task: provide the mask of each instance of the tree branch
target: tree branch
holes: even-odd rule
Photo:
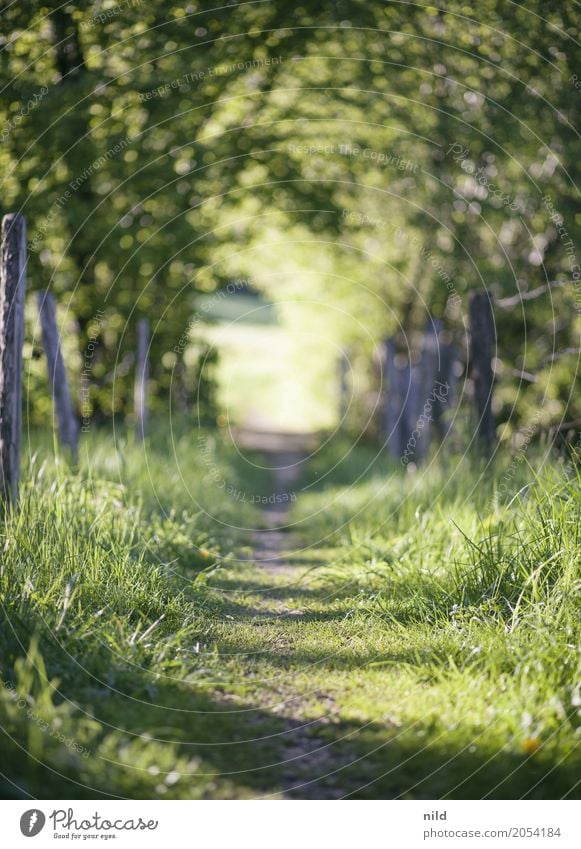
[[[509,297],[495,300],[495,305],[504,309],[513,307],[524,301],[536,299],[548,291],[566,285],[566,281],[553,281],[545,285],[536,288],[530,291],[520,292],[516,295]]]

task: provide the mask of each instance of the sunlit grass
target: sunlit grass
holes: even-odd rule
[[[55,465],[46,446],[27,464],[19,513],[3,526],[0,586],[4,623],[1,629],[0,757],[5,795],[23,795],[69,797],[104,795],[155,798],[237,798],[278,795],[441,798],[445,796],[552,797],[573,793],[580,766],[580,490],[576,474],[555,461],[539,473],[522,463],[510,494],[495,499],[505,466],[482,478],[471,461],[405,475],[382,457],[354,487],[347,482],[373,458],[373,450],[360,448],[321,482],[345,448],[331,445],[310,467],[293,518],[297,523],[286,570],[277,575],[237,556],[248,551],[249,537],[232,525],[260,523],[251,505],[225,495],[212,481],[211,467],[239,487],[269,486],[216,434],[206,434],[210,460],[201,458],[188,428],[179,424],[174,435],[156,427],[146,448],[103,434],[90,435],[78,474]],[[182,475],[176,475],[174,442]]]

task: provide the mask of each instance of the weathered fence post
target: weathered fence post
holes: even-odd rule
[[[5,503],[16,504],[18,496],[22,417],[22,351],[24,336],[24,300],[26,281],[26,221],[20,213],[7,214],[2,220],[0,268],[0,495]]]
[[[187,371],[183,355],[178,355],[178,359],[175,366],[173,374],[172,391],[172,397],[175,397],[175,401],[177,408],[183,413],[188,413],[191,405],[190,397],[188,393],[187,380]]]
[[[72,462],[76,465],[78,458],[78,448],[79,426],[73,407],[69,390],[66,371],[61,351],[60,340],[56,319],[56,303],[54,297],[47,291],[38,291],[37,300],[41,324],[43,342],[47,363],[47,373],[57,420],[58,432],[61,445],[70,449]]]
[[[442,322],[437,319],[429,322],[423,335],[419,362],[412,368],[411,373],[408,419],[409,440],[413,434],[417,433],[415,451],[415,461],[419,462],[424,458],[428,451],[431,439],[431,424],[434,420],[434,409],[436,401],[434,393],[439,356],[439,335],[442,329]]]
[[[400,396],[400,377],[399,370],[396,365],[396,352],[394,340],[390,338],[385,341],[384,348],[385,379],[386,383],[384,404],[385,436],[388,452],[393,458],[400,458],[402,449],[401,432],[402,400]]]
[[[470,370],[474,386],[474,397],[478,418],[478,437],[487,455],[491,454],[495,436],[495,429],[492,408],[493,382],[493,372],[492,363],[495,345],[494,318],[491,294],[485,290],[471,294],[469,305],[470,327]]]
[[[436,402],[433,409],[434,416],[434,429],[439,440],[441,443],[449,434],[452,424],[448,415],[456,402],[456,386],[457,382],[456,365],[458,358],[456,347],[451,342],[444,342],[440,347],[439,366],[436,373],[435,381],[437,385],[436,396]]]
[[[137,324],[137,339],[135,385],[134,394],[134,403],[136,422],[136,435],[138,440],[141,441],[145,438],[147,426],[147,394],[148,372],[148,355],[150,334],[149,329],[149,321],[142,317]]]
[[[349,410],[350,404],[349,389],[350,367],[350,360],[345,350],[341,350],[338,366],[339,378],[339,419],[341,428],[345,426],[345,420]]]
[[[451,406],[454,395],[452,374],[455,358],[455,351],[452,346],[442,344],[443,325],[441,319],[430,321],[422,337],[414,362],[404,355],[397,355],[395,339],[388,339],[385,344],[385,366],[387,382],[384,417],[387,446],[390,455],[406,466],[411,463],[417,464],[427,456],[434,428],[438,435],[442,435],[441,419],[445,410]]]
[[[396,345],[394,339],[388,339],[385,344],[385,364],[386,384],[385,411],[385,435],[388,452],[395,459],[401,459],[409,438],[408,419],[409,402],[411,390],[412,368],[410,362],[402,363],[397,362],[402,358],[397,355]]]

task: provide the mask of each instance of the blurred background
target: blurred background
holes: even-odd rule
[[[46,424],[52,411],[33,290],[50,289],[55,295],[67,369],[80,415],[98,425],[116,416],[132,421],[137,319],[147,317],[151,324],[149,392],[153,412],[180,411],[203,423],[298,431],[328,430],[338,425],[370,439],[381,438],[386,339],[392,339],[400,364],[413,363],[425,329],[436,321],[441,343],[454,346],[459,399],[472,393],[466,338],[468,295],[486,287],[495,299],[494,413],[500,440],[511,440],[534,417],[539,430],[579,419],[581,402],[573,395],[579,355],[579,178],[581,143],[573,122],[581,97],[577,75],[579,12],[574,2],[534,2],[526,8],[492,0],[435,7],[373,2],[235,3],[208,10],[199,2],[30,2],[3,4],[1,46],[2,212],[22,211],[27,219],[29,247],[26,362],[27,414],[31,424]]]

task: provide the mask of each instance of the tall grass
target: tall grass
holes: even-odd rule
[[[387,633],[399,633],[402,642],[416,645],[411,654],[420,677],[424,676],[455,697],[475,719],[479,714],[477,691],[489,692],[490,717],[505,709],[509,728],[533,751],[546,740],[560,738],[566,754],[578,749],[581,730],[581,483],[579,469],[554,457],[547,462],[533,456],[512,475],[510,491],[502,486],[511,459],[501,457],[496,468],[483,473],[468,459],[402,476],[382,459],[357,486],[332,486],[315,491],[298,502],[294,518],[303,534],[335,547],[335,562],[327,568],[338,583],[359,591],[358,609]],[[439,649],[426,653],[417,649],[418,638],[428,647],[437,642]]]
[[[261,518],[240,493],[266,491],[270,483],[247,465],[218,433],[206,433],[204,455],[185,427],[174,434],[156,429],[144,447],[100,433],[90,434],[77,472],[54,460],[52,446],[37,440],[24,471],[20,507],[0,526],[0,597],[4,622],[0,628],[0,769],[3,795],[114,796],[165,798],[240,797],[278,790],[285,776],[257,764],[284,763],[284,745],[289,728],[269,707],[278,687],[287,687],[293,711],[298,711],[305,696],[279,678],[286,667],[335,707],[338,739],[349,738],[357,788],[367,782],[356,752],[372,750],[367,768],[380,795],[416,787],[435,769],[425,794],[462,794],[467,780],[472,795],[487,791],[512,796],[504,783],[523,759],[539,764],[522,779],[519,792],[538,794],[537,783],[552,775],[551,795],[566,792],[579,759],[581,679],[579,648],[581,641],[581,489],[575,468],[558,461],[522,463],[503,489],[509,457],[484,474],[471,460],[453,461],[408,474],[361,448],[341,463],[343,445],[331,445],[309,466],[293,516],[296,538],[306,545],[307,572],[295,589],[236,559],[250,542],[240,526],[257,526]],[[392,751],[394,776],[381,783],[384,745],[400,726]],[[451,751],[459,754],[463,779],[443,769]],[[293,617],[285,620],[277,603],[295,594]],[[353,716],[364,716],[369,732],[354,735]],[[407,756],[423,758],[420,776],[405,765]],[[475,740],[483,753],[477,768],[471,752]],[[390,720],[377,720],[378,702]],[[233,745],[242,736],[253,743]]]
[[[8,516],[0,528],[0,594],[3,622],[0,632],[0,767],[6,777],[4,792],[42,794],[48,768],[55,794],[76,795],[89,792],[134,796],[184,793],[171,783],[176,774],[193,772],[191,760],[178,754],[178,747],[155,742],[155,717],[144,714],[134,740],[117,731],[116,711],[131,710],[131,700],[147,694],[146,673],[182,682],[191,671],[187,655],[203,630],[208,594],[204,587],[207,575],[227,562],[233,548],[244,541],[234,526],[259,519],[250,505],[228,498],[214,484],[216,474],[240,486],[235,452],[214,435],[208,434],[209,449],[204,463],[185,433],[175,443],[162,432],[155,432],[143,447],[126,439],[116,443],[111,434],[91,434],[81,454],[81,467],[73,473],[62,460],[55,459],[46,440],[38,439],[24,471],[18,511]],[[94,718],[92,705],[114,700],[115,693],[132,695],[120,699],[110,725]],[[188,794],[203,794],[210,780],[201,780]]]

